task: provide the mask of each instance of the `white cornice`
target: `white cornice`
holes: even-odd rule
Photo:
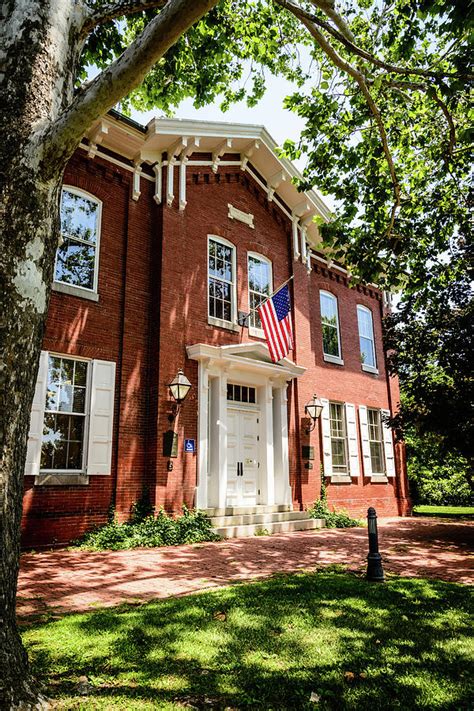
[[[109,113],[97,122],[97,126],[101,126],[102,145],[127,158],[135,159],[139,157],[150,164],[161,161],[162,154],[184,139],[201,139],[200,151],[215,153],[213,167],[217,168],[216,156],[226,140],[232,140],[232,147],[228,151],[238,153],[245,157],[252,145],[251,161],[255,168],[266,180],[269,200],[273,200],[273,194],[278,195],[293,213],[293,208],[301,205],[303,195],[296,190],[293,180],[302,180],[302,175],[290,161],[277,155],[277,144],[265,127],[260,125],[220,122],[206,122],[190,119],[153,118],[146,127],[146,132]],[[303,194],[308,203],[308,213],[304,217],[318,216],[327,222],[332,219],[332,212],[317,189],[313,189]],[[308,236],[313,247],[318,243],[319,237],[316,225],[312,225]],[[280,172],[287,176],[276,188],[271,185],[272,178]],[[89,135],[97,129],[94,124]]]

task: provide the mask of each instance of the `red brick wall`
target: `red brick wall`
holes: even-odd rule
[[[184,437],[197,439],[197,363],[186,358],[186,346],[200,342],[219,345],[251,340],[246,329],[238,333],[207,324],[207,235],[216,234],[234,243],[237,251],[237,310],[248,312],[247,251],[258,252],[272,260],[274,287],[295,274],[291,286],[294,306],[295,350],[290,356],[308,371],[288,388],[289,417],[290,477],[295,507],[306,508],[320,495],[320,454],[319,425],[309,437],[304,430],[304,406],[315,392],[322,397],[383,408],[398,400],[397,385],[393,380],[388,387],[381,344],[381,296],[374,290],[349,288],[347,281],[337,270],[328,270],[315,261],[310,276],[302,263],[292,259],[290,222],[249,176],[237,168],[221,166],[216,175],[208,167],[187,167],[187,207],[180,212],[177,197],[172,207],[154,204],[152,183],[142,178],[140,200],[131,200],[131,172],[99,158],[89,159],[80,150],[67,167],[65,183],[88,191],[103,201],[98,303],[56,292],[52,294],[43,348],[53,352],[115,361],[117,365],[112,476],[91,477],[88,486],[37,487],[32,476],[25,479],[24,544],[36,546],[56,542],[65,542],[107,519],[108,508],[113,505],[121,521],[128,516],[132,505],[147,488],[155,505],[177,512],[183,503],[194,505],[197,455],[183,452]],[[372,484],[362,476],[351,485],[327,484],[330,503],[361,515],[372,504],[380,515],[407,512],[406,483]],[[322,287],[338,297],[344,367],[323,362],[318,292]],[[367,305],[373,312],[379,376],[367,374],[360,369],[356,303]],[[170,424],[171,403],[167,385],[181,366],[194,385],[175,423]],[[178,457],[173,460],[173,471],[167,471],[168,458],[162,455],[163,433],[174,425],[179,437]],[[255,229],[228,217],[228,203],[254,216]],[[303,443],[315,446],[314,468],[306,469],[300,455]],[[404,469],[403,450],[397,446],[397,465]],[[175,187],[178,183],[178,171],[175,167]]]
[[[186,358],[186,346],[201,342],[217,345],[233,344],[253,340],[246,329],[239,333],[207,324],[207,236],[213,233],[235,244],[237,260],[237,309],[248,313],[247,268],[247,251],[257,252],[273,260],[273,284],[277,285],[290,277],[289,244],[289,226],[278,208],[268,202],[262,191],[248,175],[235,168],[221,167],[216,175],[207,167],[187,168],[187,205],[185,211],[179,211],[176,199],[173,207],[163,207],[162,278],[160,313],[160,368],[156,389],[159,398],[155,437],[150,439],[150,461],[156,462],[156,505],[175,511],[179,510],[183,501],[189,506],[193,505],[196,480],[197,454],[183,453],[184,437],[197,439],[197,363]],[[162,441],[163,432],[171,426],[167,418],[172,406],[167,385],[171,381],[179,367],[183,367],[193,386],[175,424],[179,439],[179,455],[173,462],[173,472],[167,472],[168,458],[163,456]],[[245,212],[254,214],[255,229],[228,217],[228,203]],[[175,186],[178,177],[175,167]]]
[[[142,195],[138,204],[130,199],[131,172],[98,158],[87,159],[83,151],[79,151],[69,163],[63,183],[87,191],[102,201],[102,211],[99,266],[99,303],[52,291],[43,348],[51,352],[114,361],[117,369],[116,376],[114,418],[114,439],[111,476],[91,476],[87,486],[34,486],[34,477],[25,477],[23,540],[24,546],[35,546],[71,540],[92,527],[105,522],[110,508],[115,505],[120,519],[127,516],[132,503],[140,497],[144,483],[147,424],[146,416],[151,282],[153,278],[150,266],[151,250],[157,239],[155,214],[158,210],[152,198],[154,185],[142,179]]]
[[[310,399],[312,389],[321,397],[331,400],[346,402],[375,408],[390,409],[392,397],[388,381],[382,344],[382,295],[377,289],[361,286],[351,287],[346,275],[338,269],[328,269],[318,261],[314,261],[310,279],[311,299],[309,317],[311,336],[311,347],[306,350],[304,364],[308,369],[304,378],[305,398]],[[399,496],[396,479],[389,479],[389,483],[374,483],[363,475],[361,444],[358,437],[361,472],[359,478],[352,477],[351,484],[331,482],[329,478],[325,478],[329,503],[336,508],[343,508],[356,515],[365,515],[368,506],[375,506],[379,515],[397,515],[407,509],[396,500]],[[319,291],[328,291],[337,297],[343,366],[326,362],[323,357]],[[357,313],[356,309],[358,304],[365,306],[372,311],[376,351],[376,361],[379,373],[373,374],[363,371],[361,365]],[[321,444],[321,430],[320,424],[307,439],[318,453],[314,461],[322,461]],[[303,489],[303,506],[310,504],[315,493],[310,485]],[[357,426],[359,432],[358,412],[356,412]]]

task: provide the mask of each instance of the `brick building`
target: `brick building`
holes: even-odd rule
[[[146,128],[112,112],[94,126],[71,160],[65,174],[61,209],[62,233],[32,413],[25,481],[23,544],[33,546],[69,541],[95,525],[105,522],[112,507],[123,520],[146,491],[154,505],[176,513],[184,503],[206,509],[277,507],[280,512],[303,511],[318,498],[323,474],[330,503],[360,516],[373,504],[380,515],[406,514],[409,508],[403,451],[383,424],[383,416],[398,404],[397,382],[387,377],[381,335],[384,296],[374,286],[350,288],[347,271],[324,260],[314,217],[330,220],[330,212],[318,192],[298,193],[291,180],[298,173],[289,162],[276,156],[274,142],[263,127],[155,118]],[[265,297],[290,277],[295,349],[277,365],[271,362],[256,309]],[[180,368],[193,386],[181,406],[177,409],[168,386]],[[311,433],[304,408],[316,392],[325,406]]]

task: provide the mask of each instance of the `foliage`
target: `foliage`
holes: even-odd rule
[[[472,345],[472,311],[468,249],[470,230],[470,189],[472,122],[469,94],[473,79],[470,69],[469,31],[473,14],[462,0],[444,4],[436,0],[360,0],[335,4],[317,0],[310,3],[282,0],[223,0],[184,35],[155,66],[141,85],[122,101],[122,110],[157,108],[170,115],[183,98],[191,96],[197,108],[220,97],[223,109],[244,98],[253,106],[265,91],[265,72],[285,77],[296,84],[294,93],[286,98],[286,106],[303,118],[306,126],[298,143],[287,140],[281,153],[291,159],[304,155],[308,162],[300,186],[304,190],[314,186],[337,199],[335,219],[321,228],[325,253],[349,267],[353,281],[375,282],[388,289],[402,289],[401,306],[387,328],[392,373],[398,374],[408,397],[396,423],[399,427],[416,421],[422,430],[432,432],[450,430],[447,448],[474,441],[465,413],[471,405],[472,385],[464,355]],[[83,53],[81,78],[87,66],[107,67],[161,10],[149,10],[98,26],[90,35]],[[448,410],[439,415],[441,399]]]
[[[139,523],[154,514],[154,507],[151,501],[149,490],[145,488],[140,499],[132,504],[131,509],[131,522],[135,523]]]
[[[337,217],[330,225],[321,225],[324,249],[351,269],[354,281],[374,281],[392,290],[402,289],[400,308],[386,323],[390,373],[398,375],[406,397],[394,426],[400,428],[415,424],[419,431],[443,434],[445,451],[456,449],[471,457],[474,438],[472,419],[473,382],[470,364],[473,342],[473,325],[471,219],[472,116],[468,104],[473,75],[458,76],[469,68],[468,33],[473,14],[460,2],[451,3],[398,1],[391,3],[371,1],[340,5],[353,42],[373,58],[356,63],[357,55],[340,41],[335,44],[341,58],[359,69],[364,78],[358,83],[318,46],[312,51],[320,74],[316,82],[287,98],[287,105],[307,121],[299,146],[288,142],[284,153],[291,158],[307,152],[308,162],[302,187],[316,186],[337,198]],[[323,12],[316,13],[316,21],[327,20]],[[388,71],[387,66],[402,68],[403,72]],[[383,66],[372,61],[375,56]]]
[[[467,459],[455,451],[444,451],[445,442],[435,435],[415,436],[410,430],[406,439],[407,451],[407,466],[411,492],[414,502],[425,504],[448,505],[472,505],[474,498],[474,485],[472,467]]]
[[[298,84],[302,83],[307,75],[299,62],[299,50],[295,42],[304,40],[304,33],[298,20],[287,13],[283,13],[267,0],[223,0],[213,8],[183,36],[175,44],[147,75],[141,85],[122,101],[121,108],[128,113],[132,108],[144,111],[158,108],[169,116],[184,98],[192,98],[195,108],[203,107],[219,97],[224,111],[233,102],[245,99],[249,105],[255,105],[265,92],[265,70],[284,76]],[[87,69],[93,67],[106,68],[114,57],[118,57],[142,31],[159,10],[149,10],[126,17],[119,23],[113,21],[100,26],[90,35],[82,56],[82,64],[79,79],[85,79]]]
[[[326,527],[329,528],[347,528],[360,526],[362,525],[360,521],[351,517],[344,511],[330,510],[327,499],[327,492],[323,479],[321,485],[321,495],[319,500],[315,502],[313,506],[308,511],[309,517],[317,519],[325,519]]]
[[[85,535],[78,541],[73,544],[88,550],[120,550],[141,547],[155,547],[220,540],[220,537],[213,532],[210,520],[201,510],[190,510],[183,506],[183,515],[176,518],[167,515],[164,510],[160,510],[156,517],[152,515],[138,515],[135,509],[135,515],[129,522],[121,523],[113,521]]]
[[[434,436],[426,441],[429,446],[435,445],[437,455],[443,457],[448,452],[459,452],[469,459],[474,455],[474,425],[472,414],[474,399],[474,378],[472,372],[472,354],[474,350],[474,303],[471,290],[473,275],[465,266],[472,256],[466,244],[462,249],[452,248],[448,263],[425,264],[427,284],[419,293],[407,294],[398,311],[386,320],[386,344],[391,350],[388,359],[390,371],[398,374],[403,394],[400,413],[393,421],[397,429],[406,431],[404,435],[410,439],[413,453],[416,457],[428,432]],[[415,445],[415,434],[419,439],[419,444]]]
[[[320,711],[418,709],[445,711],[468,708],[472,694],[472,675],[468,660],[472,658],[471,591],[467,586],[421,579],[390,577],[384,585],[369,584],[361,577],[322,570],[311,574],[289,575],[194,595],[71,615],[23,631],[23,638],[31,656],[34,669],[48,681],[47,695],[53,698],[57,709],[181,709],[185,708],[280,709],[308,710],[316,708],[310,694],[318,695]]]

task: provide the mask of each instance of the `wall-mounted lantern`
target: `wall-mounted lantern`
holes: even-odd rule
[[[172,422],[176,417],[179,411],[181,405],[191,388],[191,384],[180,368],[176,375],[169,385],[169,388],[172,396],[175,401],[173,411],[169,418]]]
[[[306,433],[308,434],[313,431],[316,425],[316,421],[320,416],[323,409],[323,404],[319,398],[314,394],[311,401],[305,405],[305,414],[311,419],[311,423],[306,429]]]

